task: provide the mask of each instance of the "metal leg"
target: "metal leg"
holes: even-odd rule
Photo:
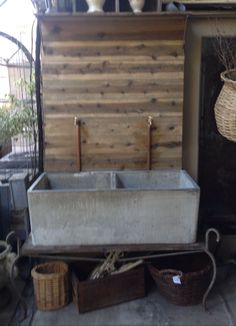
[[[17,288],[15,284],[14,275],[14,269],[20,257],[19,254],[15,259],[13,263],[12,262],[10,277],[12,287],[22,306],[23,310],[23,317],[20,319],[19,320],[20,322],[26,319],[27,315],[27,304],[24,299],[23,297]]]
[[[217,273],[216,267],[216,263],[214,255],[209,251],[209,242],[210,234],[213,233],[216,235],[216,242],[219,243],[220,241],[220,236],[219,231],[213,228],[211,228],[206,231],[205,240],[205,245],[204,252],[208,255],[212,262],[213,270],[212,280],[211,281],[203,297],[202,304],[205,310],[206,310],[206,302],[207,298],[215,283],[216,277],[216,271]]]
[[[20,322],[26,319],[27,315],[27,305],[24,299],[21,294],[17,288],[15,284],[14,275],[14,270],[16,266],[16,264],[20,258],[20,240],[18,236],[13,231],[9,233],[6,239],[6,243],[10,243],[10,239],[11,237],[15,237],[17,242],[17,255],[13,262],[11,266],[10,275],[10,279],[13,291],[15,292],[15,294],[18,298],[22,306],[24,314],[22,319],[19,319],[19,323]]]
[[[215,283],[216,277],[216,264],[214,256],[209,250],[205,249],[204,252],[208,255],[212,262],[213,270],[212,280],[211,281],[203,297],[202,304],[205,310],[206,310],[206,302],[207,298]]]
[[[213,233],[216,235],[216,241],[219,245],[220,241],[220,234],[218,230],[214,228],[211,228],[207,230],[205,236],[205,245],[207,250],[209,250],[209,242],[210,234]]]

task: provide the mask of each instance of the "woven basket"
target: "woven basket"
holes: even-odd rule
[[[58,309],[66,305],[69,301],[69,293],[68,270],[68,266],[63,262],[50,262],[38,265],[32,269],[31,274],[33,278],[34,290],[37,308],[40,310],[53,310]]]
[[[170,302],[177,305],[183,305],[183,306],[199,304],[202,300],[205,293],[210,283],[212,275],[212,268],[210,258],[205,254],[190,254],[192,255],[177,256],[162,260],[153,264],[149,264],[149,270],[153,278],[156,283],[160,293]],[[176,282],[176,279],[180,281],[180,283]],[[168,268],[164,269],[165,264]]]
[[[236,70],[229,70],[221,73],[221,78],[224,83],[223,87],[218,97],[214,108],[217,128],[221,135],[228,139],[228,140],[236,142]]]

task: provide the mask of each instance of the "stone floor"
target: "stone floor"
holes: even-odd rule
[[[145,298],[133,301],[108,308],[84,314],[79,314],[76,308],[72,303],[63,309],[52,312],[46,312],[36,311],[32,321],[32,326],[51,325],[87,325],[85,326],[94,325],[100,326],[113,325],[167,325],[182,325],[190,326],[201,325],[208,326],[212,325],[216,326],[221,325],[236,325],[236,269],[232,269],[230,274],[226,277],[222,278],[215,287],[211,294],[207,303],[208,310],[206,312],[201,305],[188,307],[181,307],[170,304],[163,298],[159,294],[156,289],[152,289],[151,293]]]
[[[12,318],[12,316],[15,312],[17,308],[18,301],[16,297],[10,294],[10,290],[8,289],[10,299],[6,307],[4,308],[0,308],[0,324],[1,326],[4,325],[4,326],[9,324]],[[17,286],[21,291],[23,289],[23,285],[22,282],[18,282],[17,285]],[[2,291],[0,295],[5,295],[6,297],[6,293],[3,294]],[[5,298],[0,298],[0,299],[4,299]]]

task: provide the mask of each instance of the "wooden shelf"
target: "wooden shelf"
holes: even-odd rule
[[[189,18],[236,18],[236,11],[222,11],[216,10],[218,11],[199,11],[173,12],[144,12],[140,14],[135,14],[131,12],[124,12],[119,14],[110,12],[98,13],[75,12],[75,13],[64,12],[45,14],[37,14],[36,17],[43,21],[50,20],[66,20],[70,21],[72,20],[89,18],[100,19],[117,19],[117,20],[125,18],[125,17],[129,18],[136,18],[138,19],[142,17],[157,17],[157,19],[160,17],[172,17],[174,18],[186,16]]]

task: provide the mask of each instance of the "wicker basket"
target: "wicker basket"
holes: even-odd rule
[[[161,259],[155,263],[149,264],[149,270],[153,278],[156,283],[160,293],[170,302],[174,304],[187,306],[188,305],[192,305],[199,304],[202,300],[205,293],[210,283],[212,274],[212,266],[209,258],[205,253],[199,254],[184,255]]]
[[[50,262],[38,265],[32,269],[31,274],[33,278],[34,290],[37,308],[40,310],[53,310],[58,309],[66,305],[69,301],[69,293],[68,270],[68,266],[63,262]]]
[[[228,140],[236,142],[236,70],[230,70],[222,73],[221,78],[224,83],[223,87],[219,95],[214,108],[217,128],[221,135],[228,139]]]

